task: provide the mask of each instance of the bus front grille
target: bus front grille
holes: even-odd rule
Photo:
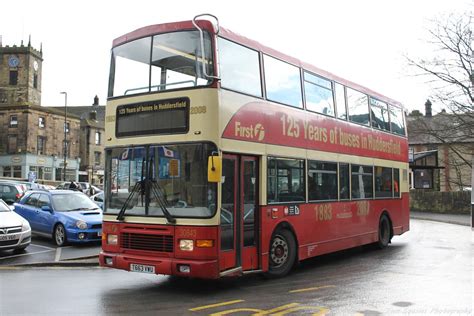
[[[138,250],[152,251],[172,253],[173,251],[173,236],[165,235],[138,234],[136,233],[123,233],[121,237],[121,247],[125,249]]]

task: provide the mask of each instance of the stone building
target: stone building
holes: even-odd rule
[[[68,107],[68,113],[80,118],[79,154],[80,162],[79,181],[83,181],[102,186],[104,178],[104,167],[105,163],[104,150],[104,131],[105,107],[99,105],[99,100],[97,96],[95,96],[93,106],[80,106]],[[55,107],[48,107],[48,109],[59,109]]]
[[[66,180],[82,180],[91,182],[94,177],[99,185],[103,168],[103,147],[101,142],[103,133],[103,121],[95,121],[92,113],[97,112],[98,107],[98,99],[95,105],[82,107],[77,107],[66,106],[67,114],[64,107],[47,107],[41,106],[41,86],[43,54],[42,49],[38,50],[32,47],[30,42],[25,46],[3,46],[0,41],[0,177],[9,177],[34,180],[49,183]],[[99,145],[95,142],[99,136]],[[91,165],[91,156],[95,159]]]
[[[472,116],[465,114],[449,114],[444,111],[435,115],[432,114],[431,103],[429,99],[425,104],[425,116],[419,112],[412,112],[407,118],[407,124],[410,149],[413,153],[413,158],[410,162],[411,176],[411,187],[415,189],[424,189],[438,191],[460,191],[472,187],[472,165],[474,154],[474,134],[472,130],[474,123]]]

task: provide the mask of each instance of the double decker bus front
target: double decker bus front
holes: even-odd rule
[[[202,33],[189,22],[159,25],[143,28],[121,37],[114,41],[109,82],[109,96],[106,112],[106,147],[105,198],[102,245],[103,250],[100,255],[100,265],[130,271],[209,278],[219,278],[218,247],[218,227],[217,184],[208,181],[208,157],[217,153],[217,94],[212,76],[214,72],[213,43],[213,25],[206,21],[200,21],[203,29]]]

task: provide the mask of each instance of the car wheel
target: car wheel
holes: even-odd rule
[[[290,231],[285,229],[281,229],[276,231],[273,235],[270,243],[269,260],[269,269],[266,275],[268,277],[273,278],[285,276],[292,268],[295,262],[296,258],[296,244],[295,239],[293,235]]]
[[[53,235],[53,238],[56,244],[56,245],[60,247],[65,245],[67,241],[66,231],[63,225],[61,224],[57,224],[55,227]]]
[[[391,226],[390,221],[386,215],[384,215],[386,214],[382,215],[379,222],[378,237],[377,247],[380,249],[387,247],[391,240]]]

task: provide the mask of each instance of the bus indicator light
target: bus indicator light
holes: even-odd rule
[[[215,245],[214,244],[213,240],[196,240],[196,247],[203,248],[211,248]]]

